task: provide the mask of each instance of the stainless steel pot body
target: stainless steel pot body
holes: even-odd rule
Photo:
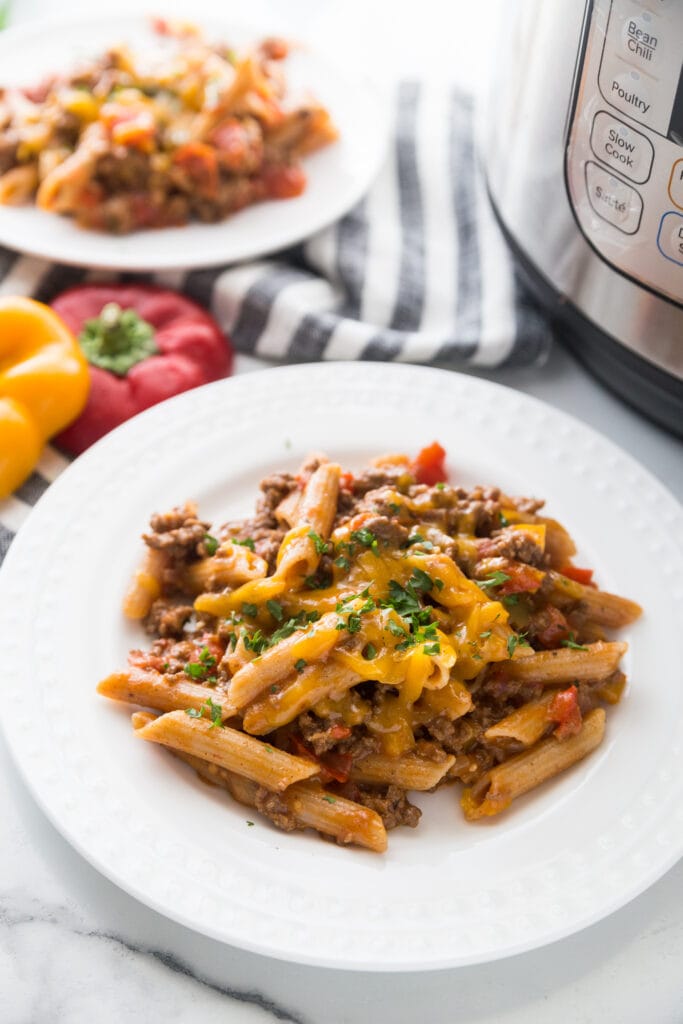
[[[513,0],[505,5],[505,19],[484,116],[479,126],[490,194],[504,228],[524,255],[558,295],[598,329],[648,363],[678,380],[683,379],[683,0]]]

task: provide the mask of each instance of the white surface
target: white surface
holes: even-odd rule
[[[252,1021],[294,1020],[314,1024],[413,1024],[424,1019],[437,1024],[606,1024],[681,1023],[683,942],[683,862],[624,909],[581,933],[546,948],[492,964],[419,975],[356,974],[297,966],[234,950],[167,921],[122,892],[89,866],[55,831],[24,787],[0,740],[0,813],[4,825],[0,853],[0,991],[9,1024],[79,1024],[91,1018],[102,1024],[146,1024],[161,1018],[170,1024],[240,1024]],[[475,85],[488,58],[487,27],[496,13],[493,1],[447,7],[439,0],[427,0],[400,12],[388,0],[333,2],[288,0],[287,19],[363,61],[373,52],[390,74],[406,71]],[[485,375],[550,402],[598,429],[632,453],[683,499],[683,446],[635,413],[601,387],[567,354],[557,346],[543,368],[493,370]],[[44,0],[13,0],[17,20],[38,17],[48,9],[90,9],[85,0],[55,3]],[[245,373],[263,364],[239,356],[238,369]],[[270,5],[273,20],[284,18],[284,5]],[[265,9],[264,0],[253,0],[249,8]],[[168,0],[163,9],[183,7]],[[391,45],[387,45],[387,25],[391,25]]]
[[[683,550],[670,545],[662,568],[663,539],[649,526],[653,507],[668,537],[683,538],[683,514],[675,500],[631,459],[576,421],[498,384],[432,369],[397,365],[315,364],[229,379],[186,393],[129,421],[76,461],[50,488],[10,549],[0,577],[0,633],[6,637],[3,729],[30,789],[63,834],[97,867],[131,893],[183,924],[256,952],[323,966],[396,970],[440,967],[480,962],[543,945],[603,917],[651,884],[683,854],[683,780],[677,770],[683,726],[683,693],[677,686],[677,606],[683,602]],[[498,485],[507,493],[541,495],[576,540],[580,562],[592,565],[603,588],[638,599],[648,613],[623,636],[632,644],[623,666],[635,683],[623,703],[609,714],[606,741],[591,758],[515,806],[493,824],[467,825],[451,788],[417,799],[424,813],[418,830],[393,833],[384,857],[332,846],[295,833],[282,835],[265,822],[246,829],[244,808],[210,792],[176,761],[131,737],[129,710],[106,703],[93,692],[96,681],[125,665],[128,649],[147,643],[142,630],[122,619],[120,604],[139,557],[139,537],[151,512],[192,498],[211,523],[250,514],[259,479],[283,468],[295,470],[312,446],[356,471],[380,451],[415,451],[436,437],[445,445],[454,481]],[[635,747],[658,757],[657,770],[645,775],[633,757]],[[32,680],[32,702],[22,702],[26,675]],[[507,425],[514,420],[523,426],[514,436]],[[670,597],[662,601],[662,579]]]
[[[192,222],[184,226],[142,231],[120,236],[80,228],[71,218],[49,213],[34,206],[0,206],[0,243],[27,253],[62,262],[99,268],[151,271],[231,263],[278,250],[301,240],[339,218],[364,194],[375,175],[387,145],[386,106],[366,75],[338,69],[329,57],[304,47],[293,50],[285,65],[290,97],[301,97],[311,92],[331,113],[340,134],[338,140],[303,160],[308,183],[304,193],[296,198],[256,203],[215,224]],[[147,18],[139,15],[60,18],[11,29],[0,35],[0,64],[3,84],[26,85],[37,83],[50,71],[70,71],[76,64],[102,54],[113,41],[122,41],[141,52],[160,46]],[[227,17],[203,22],[209,39],[226,40],[241,50],[272,31],[270,23],[236,28]]]

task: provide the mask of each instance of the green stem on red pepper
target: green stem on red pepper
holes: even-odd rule
[[[99,317],[86,321],[79,336],[79,342],[86,357],[91,364],[123,377],[137,363],[159,352],[154,339],[154,328],[131,309],[122,309],[116,302],[110,302],[104,306]]]

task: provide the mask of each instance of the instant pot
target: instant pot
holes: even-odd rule
[[[683,0],[518,0],[505,5],[504,25],[495,60],[481,142],[490,196],[501,226],[532,289],[552,314],[558,333],[596,374],[643,412],[683,437]]]

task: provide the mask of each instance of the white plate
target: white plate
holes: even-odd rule
[[[71,219],[34,208],[0,206],[0,243],[17,250],[65,263],[102,268],[144,271],[214,265],[239,261],[292,245],[339,218],[361,198],[377,172],[386,147],[389,121],[385,105],[377,90],[357,67],[342,70],[326,57],[304,48],[294,50],[286,64],[287,76],[294,89],[309,90],[329,109],[341,135],[338,141],[303,160],[309,184],[301,197],[255,204],[217,224],[191,223],[183,227],[142,231],[122,237],[81,229]],[[36,84],[49,72],[70,69],[77,60],[98,55],[114,42],[125,41],[141,47],[154,41],[147,18],[124,15],[100,16],[92,20],[46,20],[0,33],[0,86]],[[225,19],[220,22],[201,19],[210,39],[228,40],[239,48],[273,31],[266,26],[246,28]]]
[[[427,368],[368,364],[318,365],[271,370],[218,382],[155,407],[115,431],[73,464],[46,493],[14,542],[0,576],[0,629],[4,650],[2,716],[11,750],[37,800],[69,841],[103,873],[153,908],[205,934],[254,951],[317,965],[374,970],[427,969],[490,960],[554,941],[605,916],[644,890],[675,862],[683,850],[683,776],[680,771],[683,701],[680,673],[683,514],[675,501],[643,468],[599,435],[539,402],[485,381]],[[321,449],[352,467],[385,450],[414,451],[436,437],[447,447],[452,480],[500,484],[506,491],[547,497],[549,512],[567,525],[602,586],[642,602],[645,617],[625,634],[632,646],[625,661],[631,683],[622,704],[609,711],[606,741],[594,755],[490,823],[464,822],[455,788],[417,797],[425,813],[418,829],[392,831],[386,856],[334,846],[309,833],[285,834],[195,779],[191,771],[162,750],[134,739],[127,710],[95,695],[97,679],[124,664],[128,648],[145,643],[141,630],[122,621],[121,596],[140,554],[139,536],[150,513],[194,497],[207,517],[228,518],[251,510],[260,477],[280,467],[295,467],[310,449]]]

